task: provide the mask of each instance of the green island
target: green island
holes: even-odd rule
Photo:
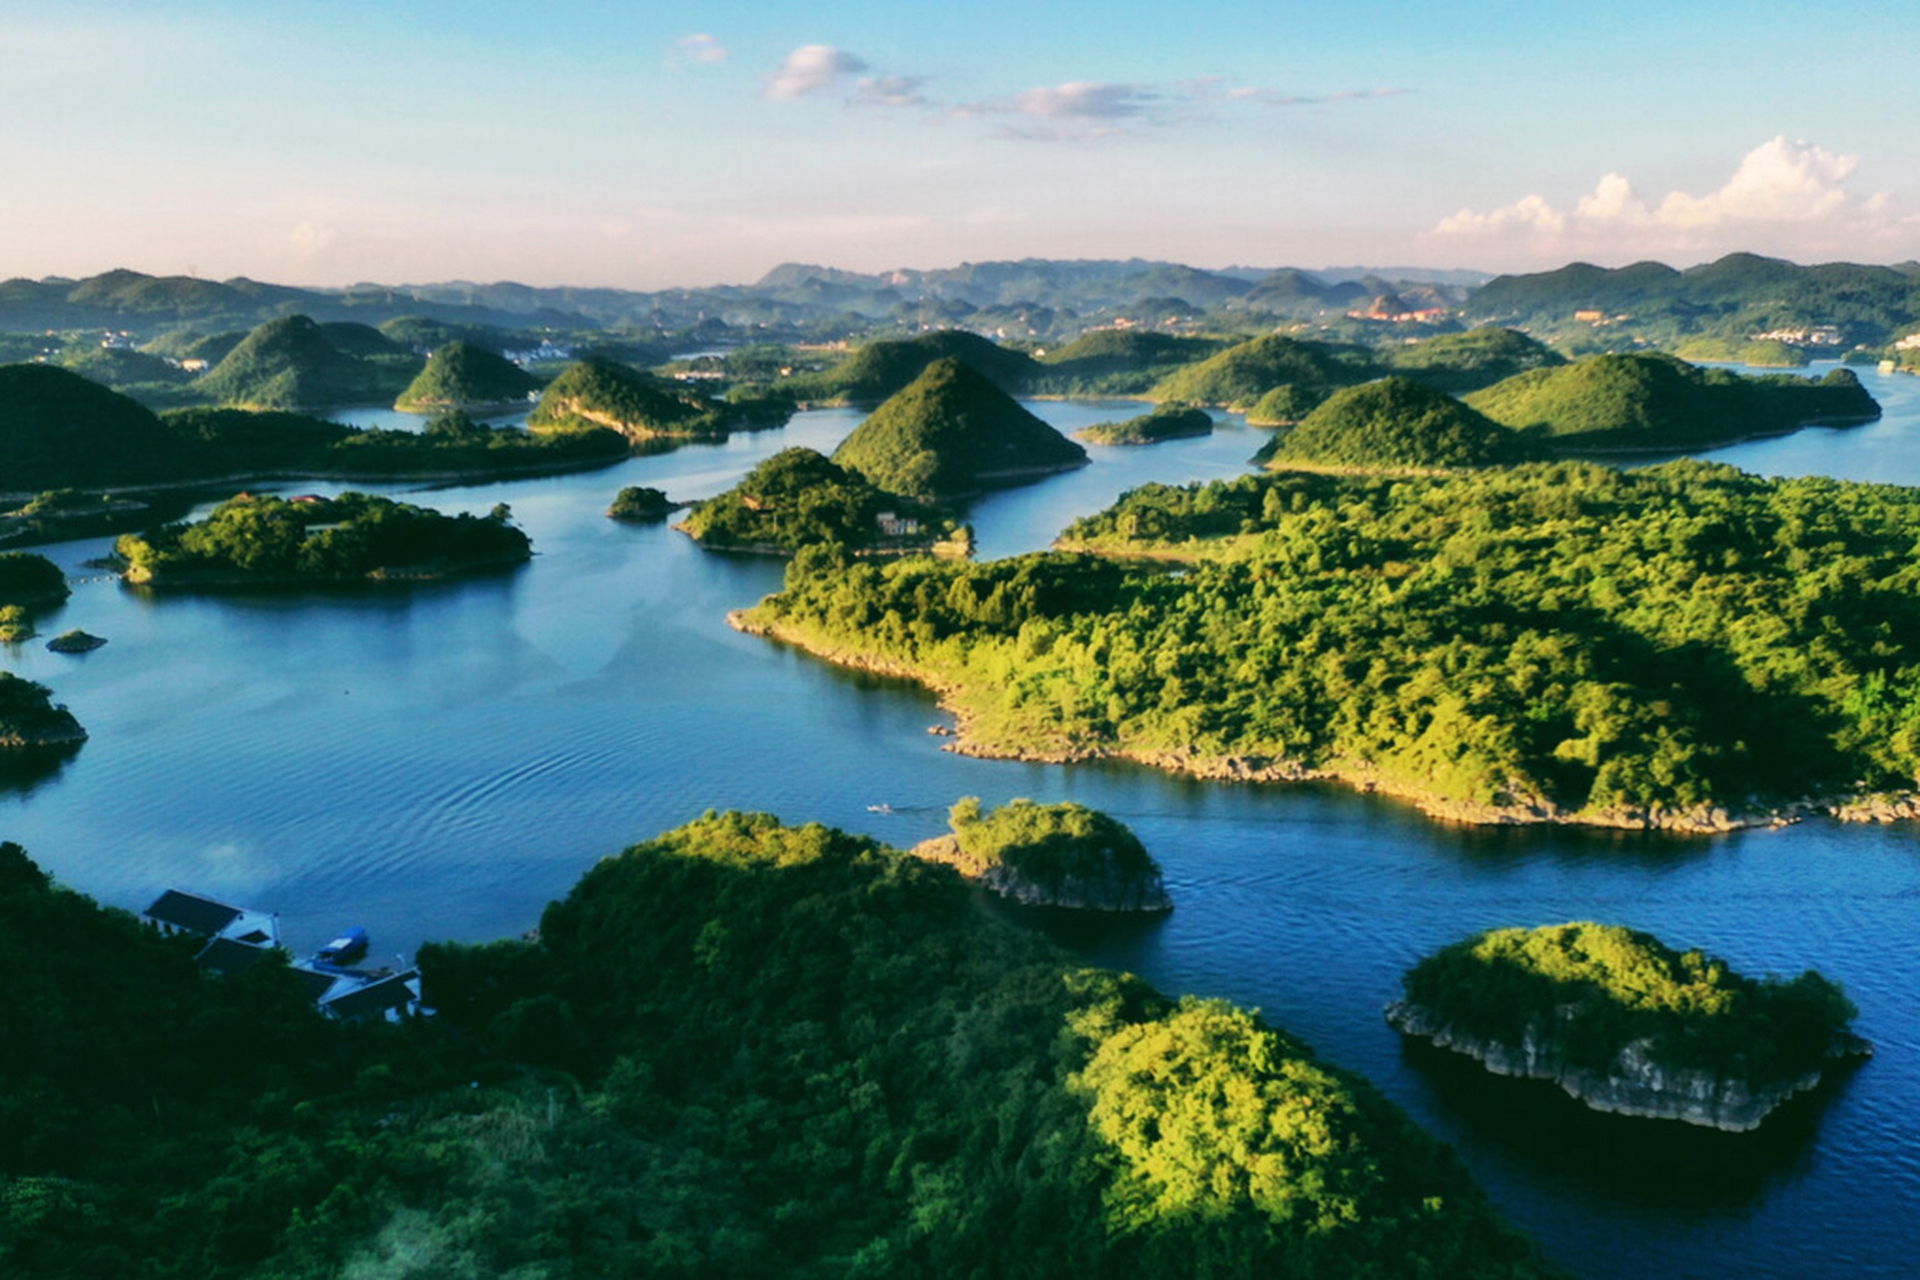
[[[1253,458],[1256,463],[1276,469],[1313,467],[1331,469],[1428,471],[1493,466],[1543,459],[1546,451],[1537,442],[1492,421],[1448,394],[1398,375],[1336,392],[1296,424],[1270,439]]]
[[[1550,1080],[1594,1110],[1673,1120],[1736,1132],[1754,1129],[1780,1104],[1815,1087],[1834,1063],[1871,1055],[1871,1047],[1847,1030],[1855,1009],[1836,985],[1810,970],[1791,980],[1744,978],[1719,959],[1695,950],[1680,953],[1648,934],[1588,921],[1526,929],[1496,929],[1444,947],[1404,974],[1404,998],[1387,1006],[1387,1020],[1402,1032],[1477,1059],[1494,1074]]]
[[[572,363],[545,388],[527,423],[535,433],[596,428],[610,429],[636,444],[659,441],[724,439],[734,430],[756,430],[785,425],[794,403],[785,397],[754,396],[735,400],[716,400],[689,386],[667,382],[625,364],[607,359],[596,358]]]
[[[1790,375],[1744,377],[1722,369],[1700,368],[1668,355],[1600,355],[1574,364],[1530,371],[1465,397],[1468,405],[1505,426],[1536,431],[1556,450],[1583,453],[1672,453],[1790,432],[1806,425],[1850,425],[1877,419],[1881,410],[1850,370],[1837,368],[1818,380]]]
[[[878,406],[835,450],[832,460],[884,490],[931,504],[959,501],[993,487],[1016,484],[1086,464],[1086,450],[1026,410],[975,368],[950,357],[933,361],[912,382]]]
[[[663,490],[647,486],[627,486],[619,490],[606,513],[608,517],[622,522],[647,523],[665,520],[681,505],[670,500]]]
[[[470,411],[523,404],[542,384],[511,361],[492,351],[465,340],[455,340],[435,348],[421,371],[393,403],[397,410],[408,412],[440,412],[457,409]]]
[[[1093,424],[1075,433],[1078,438],[1091,443],[1113,446],[1133,446],[1150,444],[1170,439],[1209,435],[1213,429],[1213,420],[1206,411],[1178,401],[1168,401],[1145,413],[1123,421],[1105,421]]]
[[[79,628],[72,628],[47,642],[46,647],[49,651],[65,654],[75,654],[89,652],[106,644],[106,639]]]
[[[53,703],[51,692],[46,686],[0,670],[0,751],[10,756],[51,751],[63,751],[76,747],[87,738],[86,732],[66,707]]]
[[[450,515],[373,495],[346,491],[335,498],[238,495],[193,524],[168,524],[143,535],[125,534],[115,543],[129,584],[162,587],[261,586],[434,579],[519,565],[531,557],[530,539],[510,522],[510,513],[503,503],[488,516]]]
[[[1561,1274],[1497,1216],[1458,1161],[1362,1080],[1327,1064],[1257,1015],[1218,1001],[1165,998],[1134,977],[1085,968],[1039,934],[987,916],[958,875],[862,837],[759,815],[711,814],[598,863],[541,918],[537,940],[423,946],[418,957],[427,999],[440,1016],[397,1024],[331,1022],[315,1012],[284,963],[268,959],[230,980],[195,968],[193,949],[49,881],[17,845],[0,845],[0,955],[11,972],[8,1052],[0,1057],[8,1141],[0,1146],[0,1264],[43,1280],[182,1273],[218,1280],[379,1274],[400,1259],[416,1275],[950,1276],[1444,1276],[1483,1280],[1544,1280]]]
[[[796,447],[780,451],[755,466],[736,486],[713,498],[696,503],[677,527],[708,549],[793,555],[805,548],[834,548],[850,553],[894,555],[958,547],[963,541],[954,520],[935,506],[887,492],[810,448]]]
[[[1057,761],[1116,756],[1199,776],[1261,780],[1331,778],[1410,799],[1434,817],[1476,823],[1547,822],[1702,832],[1781,822],[1819,811],[1862,820],[1910,815],[1920,760],[1920,569],[1920,490],[1808,478],[1769,481],[1723,466],[1681,461],[1630,473],[1582,463],[1539,464],[1446,476],[1384,477],[1291,472],[1176,488],[1147,484],[1065,531],[1062,551],[978,564],[796,562],[783,591],[732,618],[736,627],[794,643],[832,661],[916,679],[934,688],[959,718],[959,749],[978,755]]]
[[[949,866],[1001,896],[1029,905],[1100,911],[1151,912],[1170,910],[1173,904],[1165,888],[1160,867],[1129,828],[1106,814],[1075,803],[1042,804],[1020,797],[992,810],[984,810],[978,797],[964,797],[951,808],[949,819],[950,835],[923,842],[909,850],[914,856]]]

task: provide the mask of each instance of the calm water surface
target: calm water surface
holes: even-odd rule
[[[779,430],[626,462],[596,474],[412,493],[440,509],[482,511],[507,501],[540,553],[529,567],[498,577],[404,590],[290,597],[146,597],[99,578],[82,581],[46,633],[81,625],[112,642],[77,658],[16,646],[6,665],[55,687],[93,736],[58,772],[0,796],[0,828],[70,886],[134,909],[171,885],[279,911],[288,944],[305,951],[345,924],[366,924],[381,959],[435,938],[481,940],[521,932],[596,859],[712,808],[750,808],[839,825],[903,844],[937,833],[955,797],[1072,799],[1108,810],[1134,827],[1165,866],[1179,908],[1167,919],[1086,927],[1039,919],[1093,962],[1135,969],[1163,988],[1255,1004],[1332,1060],[1361,1072],[1462,1155],[1504,1210],[1580,1276],[1913,1276],[1920,1254],[1920,830],[1816,824],[1695,841],[1609,834],[1445,829],[1394,803],[1329,789],[1209,785],[1124,766],[1055,767],[971,760],[939,751],[934,703],[912,687],[849,674],[727,629],[723,615],[778,587],[779,563],[706,554],[669,528],[618,526],[600,514],[619,486],[650,483],[681,499],[715,494],[762,457],[794,443],[828,450],[859,421],[852,411],[816,411]],[[1417,956],[1473,930],[1590,916],[1717,951],[1748,971],[1821,970],[1845,983],[1878,1057],[1746,1139],[1588,1114],[1550,1089],[1492,1088],[1473,1072],[1405,1050],[1378,1013]],[[982,500],[971,512],[985,556],[1035,549],[1133,484],[1238,475],[1264,434],[1229,420],[1213,436],[1135,449],[1094,449],[1090,467]],[[1876,425],[1744,445],[1713,455],[1753,470],[1920,482],[1920,380],[1864,373],[1889,413]],[[1035,412],[1066,429],[1135,411],[1126,404],[1035,402]],[[73,575],[107,544],[90,540],[49,549]]]

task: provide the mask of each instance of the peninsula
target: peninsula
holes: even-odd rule
[[[1450,945],[1423,960],[1404,976],[1405,997],[1387,1007],[1386,1018],[1399,1031],[1474,1058],[1494,1074],[1548,1080],[1595,1110],[1671,1120],[1737,1132],[1752,1130],[1788,1098],[1815,1088],[1834,1063],[1871,1055],[1871,1047],[1846,1029],[1855,1011],[1839,988],[1811,970],[1792,980],[1747,978],[1699,950],[1679,952],[1647,934],[1586,921],[1531,929],[1499,929]]]
[[[1124,758],[1198,776],[1277,781],[1327,777],[1412,800],[1435,818],[1472,823],[1557,823],[1700,832],[1782,823],[1815,812],[1904,815],[1920,774],[1920,647],[1902,637],[1920,636],[1920,491],[1815,478],[1770,480],[1699,462],[1628,471],[1562,462],[1434,476],[1370,477],[1299,471],[1177,488],[1143,484],[1106,512],[1069,526],[1060,551],[982,563],[797,563],[783,591],[733,619],[739,628],[793,642],[833,661],[917,679],[937,690],[959,719],[958,751],[1033,760]]]

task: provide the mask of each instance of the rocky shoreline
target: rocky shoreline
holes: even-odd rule
[[[505,555],[456,561],[438,561],[409,565],[380,566],[361,574],[251,574],[225,569],[175,569],[156,578],[151,571],[131,567],[120,576],[126,585],[163,589],[204,589],[223,590],[353,586],[382,583],[436,581],[515,568],[527,562],[531,556]]]
[[[907,851],[917,858],[953,867],[963,877],[1003,897],[1024,905],[1117,913],[1157,913],[1171,910],[1174,905],[1159,873],[1136,880],[1119,880],[1111,878],[1070,880],[1051,887],[1028,879],[1006,865],[987,865],[964,853],[956,836],[946,835],[922,842]]]
[[[1594,1111],[1673,1121],[1735,1133],[1753,1131],[1778,1106],[1819,1086],[1825,1072],[1817,1070],[1796,1078],[1759,1085],[1697,1069],[1665,1066],[1650,1059],[1645,1041],[1630,1042],[1604,1071],[1570,1064],[1530,1025],[1520,1045],[1478,1038],[1441,1019],[1433,1010],[1401,999],[1385,1007],[1386,1021],[1401,1033],[1474,1059],[1495,1075],[1550,1081]],[[1831,1064],[1872,1056],[1871,1046],[1857,1036],[1838,1036],[1826,1054]]]
[[[737,630],[790,644],[837,666],[915,681],[931,690],[956,723],[943,750],[976,758],[1057,764],[1116,759],[1206,780],[1244,782],[1337,782],[1359,791],[1407,801],[1433,820],[1475,826],[1550,825],[1708,835],[1751,829],[1778,828],[1822,816],[1850,822],[1890,822],[1920,819],[1920,791],[1805,797],[1768,807],[1737,810],[1720,806],[1568,811],[1544,802],[1490,805],[1438,796],[1383,776],[1364,762],[1344,762],[1322,767],[1258,756],[1203,756],[1184,751],[1154,751],[1095,746],[1047,751],[1000,747],[979,742],[972,732],[973,714],[964,703],[965,689],[909,664],[818,643],[800,629],[750,618],[751,609],[730,612],[727,622]]]

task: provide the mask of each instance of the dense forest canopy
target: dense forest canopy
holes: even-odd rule
[[[1443,478],[1366,478],[1294,473],[1177,488],[1148,484],[1067,530],[1066,542],[1107,556],[1052,554],[974,565],[810,566],[745,620],[819,649],[911,672],[950,690],[975,749],[1052,758],[1120,753],[1181,768],[1330,773],[1413,796],[1454,817],[1546,817],[1639,825],[1707,826],[1801,797],[1914,786],[1920,767],[1920,491],[1819,479],[1765,480],[1724,467],[1679,462],[1630,474],[1590,465],[1524,466]],[[1184,560],[1179,575],[1109,556]]]
[[[0,991],[0,1223],[0,1268],[45,1280],[191,1274],[216,1279],[358,1275],[403,1256],[422,1275],[941,1276],[964,1275],[1451,1276],[1514,1280],[1557,1274],[1498,1220],[1455,1159],[1376,1093],[1256,1016],[1215,1001],[1169,1001],[1134,978],[1082,969],[1039,936],[986,917],[953,874],[856,836],[756,815],[712,814],[599,863],[542,918],[538,941],[425,947],[419,957],[437,1018],[401,1026],[336,1024],[314,1013],[280,962],[261,962],[233,981],[195,968],[192,942],[165,938],[54,884],[15,845],[0,846],[0,956],[18,976]]]
[[[280,583],[293,580],[336,581],[444,572],[524,562],[532,554],[529,538],[511,523],[504,504],[487,517],[450,515],[372,495],[348,492],[331,499],[238,495],[193,524],[168,524],[146,534],[121,536],[115,549],[126,560],[128,582],[190,585],[203,581]]]

